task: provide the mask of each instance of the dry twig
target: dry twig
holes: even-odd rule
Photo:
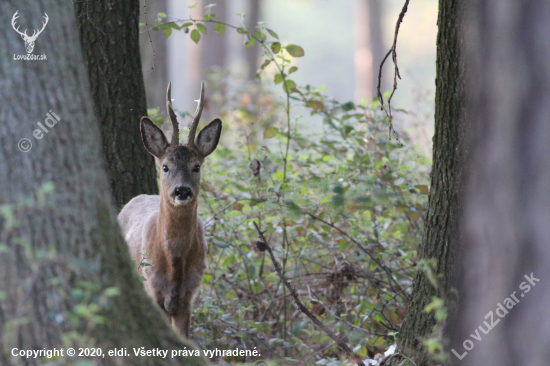
[[[391,135],[393,131],[397,141],[402,144],[397,136],[398,136],[393,126],[392,120],[393,118],[391,110],[391,101],[395,92],[397,88],[397,78],[401,79],[397,62],[397,57],[396,48],[398,35],[400,26],[407,11],[410,0],[406,0],[404,5],[400,13],[397,21],[395,30],[394,39],[392,46],[382,61],[380,65],[379,73],[378,77],[377,94],[378,99],[381,104],[381,109],[384,110],[389,119],[390,128],[389,129],[389,138],[391,141]],[[390,54],[392,55],[392,60],[394,64],[394,83],[392,92],[388,100],[388,108],[385,107],[383,97],[380,90],[381,86],[381,82],[383,66]]]
[[[253,223],[258,233],[259,240],[256,243],[258,250],[263,251],[267,250],[278,274],[281,280],[289,291],[299,309],[307,316],[324,332],[337,343],[341,349],[352,359],[350,360],[360,366],[365,366],[361,358],[352,351],[343,340],[340,339],[306,308],[300,300],[296,291],[284,276],[280,265],[276,259],[271,248],[266,239],[256,222]]]

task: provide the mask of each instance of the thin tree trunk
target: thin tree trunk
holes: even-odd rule
[[[206,34],[202,35],[199,43],[201,50],[201,78],[204,82],[208,80],[208,73],[221,69],[226,67],[228,52],[227,48],[228,42],[228,30],[220,36],[214,29],[214,24],[210,23],[206,24],[207,30]],[[215,20],[227,22],[229,6],[228,0],[219,0],[212,9],[212,13],[216,15]],[[209,117],[213,118],[218,115],[221,107],[219,102],[208,98],[207,101],[208,110],[204,110],[207,118]],[[217,82],[216,78],[212,81]]]
[[[148,34],[141,34],[139,40],[141,52],[141,58],[143,65],[143,75],[146,93],[147,108],[159,108],[160,113],[165,113],[165,109],[166,97],[165,93],[168,84],[167,43],[166,37],[162,31],[152,32],[150,32],[151,40]],[[151,27],[156,21],[159,12],[168,13],[168,9],[167,0],[140,0],[142,10],[146,4],[147,8],[147,12],[141,11],[142,23],[145,23],[145,15],[147,18],[147,24]]]
[[[423,271],[419,271],[415,279],[412,296],[407,315],[402,326],[399,339],[399,346],[405,353],[417,357],[417,365],[429,365],[421,340],[430,335],[436,322],[432,314],[424,312],[425,307],[431,302],[433,296],[444,298],[451,311],[452,319],[454,306],[450,289],[456,285],[453,275],[459,242],[458,220],[460,213],[460,199],[463,189],[463,183],[467,160],[464,145],[465,118],[464,99],[464,71],[462,25],[464,0],[440,0],[438,22],[436,96],[435,127],[433,142],[433,163],[425,230],[419,253],[419,259],[435,259],[435,274],[440,276],[438,288],[434,288]]]
[[[472,65],[467,74],[470,124],[475,132],[468,136],[473,158],[468,183],[463,229],[465,257],[462,266],[465,273],[461,286],[460,311],[457,323],[460,329],[451,340],[451,346],[462,359],[451,352],[451,358],[456,365],[514,366],[519,365],[548,365],[550,341],[548,335],[549,321],[547,315],[550,298],[550,247],[548,242],[550,235],[550,99],[550,3],[545,0],[522,1],[504,0],[479,0],[468,15],[467,52]],[[470,334],[481,335],[481,341],[473,339]],[[486,331],[492,327],[487,335],[480,328]]]
[[[382,0],[356,0],[354,11],[354,36],[356,45],[355,50],[355,99],[360,100],[365,98],[371,100],[376,94],[376,90],[380,64],[384,56],[383,35],[381,22],[382,12]],[[382,92],[386,87],[385,82],[381,86]]]
[[[201,57],[202,79],[206,80],[205,70],[215,67],[224,68],[226,64],[227,54],[226,46],[227,44],[227,33],[220,35],[214,30],[214,24],[206,24],[207,31],[206,35],[202,35],[200,43],[201,49]],[[227,22],[227,6],[228,8],[227,0],[217,1],[215,6],[212,9],[212,13],[216,15],[215,20]]]
[[[46,0],[23,4],[18,0],[0,1],[0,75],[0,98],[2,102],[0,132],[0,241],[0,295],[0,365],[36,365],[44,362],[39,358],[12,357],[12,349],[35,350],[75,347],[101,347],[104,354],[115,348],[127,348],[128,357],[89,357],[95,365],[206,365],[205,359],[198,357],[185,358],[135,357],[132,348],[191,349],[191,345],[177,336],[159,310],[146,296],[117,225],[101,151],[101,135],[93,109],[89,83],[78,37],[73,2]],[[21,38],[11,29],[10,18],[17,11],[30,22],[39,22],[45,11],[51,20],[38,40],[37,53],[47,53],[47,61],[14,61],[10,54],[21,48]],[[33,144],[31,151],[23,152],[16,147],[20,138],[28,138]],[[39,129],[36,121],[52,126],[38,139],[32,130]],[[59,358],[62,363],[82,361],[84,357],[66,357]],[[56,124],[45,118],[50,110],[61,119]]]
[[[119,1],[97,0],[97,1],[75,2],[80,38],[90,80],[92,98],[95,113],[100,124],[103,152],[112,193],[118,209],[138,194],[155,194],[157,190],[155,165],[154,160],[145,150],[142,145],[139,124],[141,117],[147,114],[144,84],[140,57],[138,25],[139,19],[139,0],[123,0]]]
[[[255,45],[245,50],[245,58],[247,66],[247,80],[254,80],[256,72],[258,68],[258,61],[260,54],[260,49],[258,45]],[[246,14],[246,22],[247,26],[251,31],[255,31],[258,21],[260,21],[261,4],[261,0],[248,0],[248,10]]]

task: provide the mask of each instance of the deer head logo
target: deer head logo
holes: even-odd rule
[[[32,36],[27,35],[27,29],[23,32],[19,31],[19,25],[16,29],[16,19],[19,18],[18,11],[12,16],[12,21],[11,23],[14,30],[19,34],[20,34],[25,43],[25,47],[28,54],[32,53],[34,48],[35,42],[39,34],[43,31],[47,24],[49,19],[47,14],[44,15],[45,22],[42,23],[43,25],[41,30],[34,30]]]

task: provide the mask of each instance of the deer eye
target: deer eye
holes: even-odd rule
[[[163,165],[163,170],[164,172],[168,172],[169,170],[167,166],[165,165]]]
[[[193,168],[193,172],[197,173],[200,172],[200,165],[195,165],[194,170]]]

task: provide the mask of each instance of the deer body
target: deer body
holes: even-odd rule
[[[205,158],[216,148],[221,132],[221,121],[216,119],[203,129],[195,141],[194,137],[202,109],[203,101],[203,87],[201,87],[201,98],[189,137],[187,145],[179,145],[177,123],[171,107],[169,86],[167,98],[167,106],[174,131],[171,144],[168,144],[163,132],[146,117],[142,118],[141,125],[142,138],[146,148],[156,159],[162,169],[160,183],[160,195],[141,195],[131,200],[120,212],[118,220],[128,244],[132,258],[139,264],[142,260],[152,265],[142,267],[145,287],[148,294],[172,319],[173,327],[188,339],[191,320],[192,301],[200,286],[204,272],[207,249],[202,222],[197,213],[198,205],[197,199],[200,187],[200,168]]]

